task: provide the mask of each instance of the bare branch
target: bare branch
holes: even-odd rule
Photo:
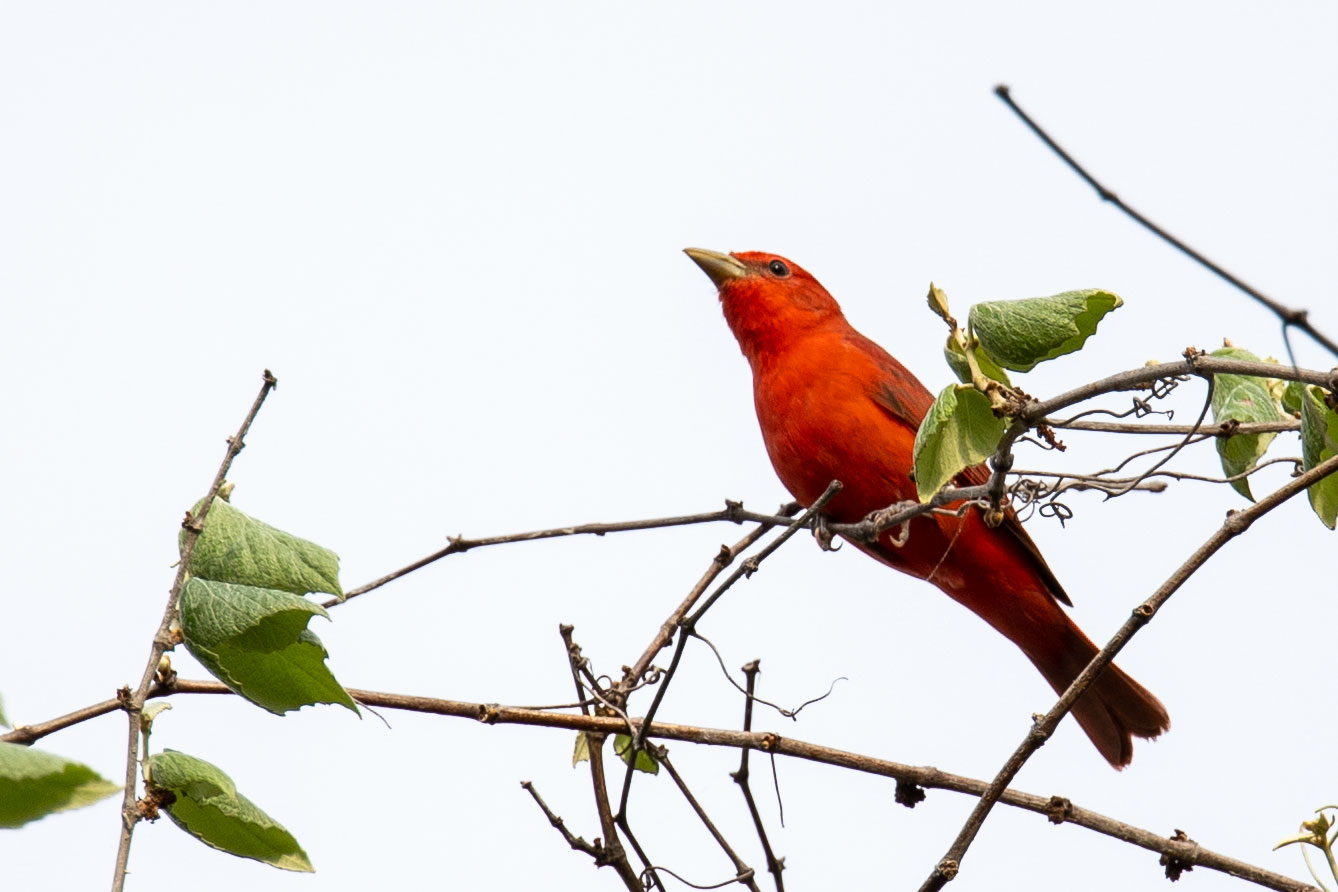
[[[632,720],[640,728],[645,727],[647,738],[682,741],[704,745],[751,749],[770,754],[791,757],[893,779],[903,784],[981,796],[992,786],[983,780],[947,773],[931,767],[918,767],[827,747],[769,732],[753,732],[662,723],[644,726],[641,719]],[[1061,820],[1181,861],[1185,864],[1221,872],[1279,892],[1319,892],[1318,888],[1218,853],[1194,843],[1178,841],[1067,803],[1065,809],[1056,810],[1054,798],[1008,789],[998,798],[1001,803],[1045,816],[1051,823]],[[510,724],[612,734],[626,730],[622,718],[541,711],[484,703],[459,701],[349,688],[349,693],[357,700],[378,707],[469,719],[492,725]],[[152,697],[180,694],[233,695],[223,683],[179,679],[171,688],[155,688]]]
[[[753,892],[760,892],[755,881],[755,871],[740,859],[683,780],[672,764],[667,752],[660,747],[660,751],[654,754],[660,763],[666,770],[699,819],[734,866],[736,873],[735,881],[745,886]]]
[[[1111,433],[1177,435],[1200,433],[1210,437],[1226,437],[1241,435],[1298,431],[1300,427],[1299,419],[1293,419],[1271,422],[1248,422],[1240,423],[1224,422],[1220,424],[1198,428],[1188,425],[1120,423],[1079,420],[1067,421],[1045,418],[1041,422],[1052,427],[1070,430]]]
[[[682,621],[711,583],[744,551],[750,547],[776,525],[767,521],[759,521],[759,526],[732,546],[722,546],[702,576],[675,610],[660,627],[655,638],[632,666],[626,669],[621,685],[624,699],[632,686],[637,685],[649,668],[656,655],[671,643],[674,635]],[[788,524],[790,518],[801,506],[797,503],[791,503],[781,507],[778,515]]]
[[[603,743],[607,732],[600,730],[585,730],[588,737],[588,752],[594,798],[603,838],[599,844],[603,859],[597,866],[612,866],[630,892],[642,892],[643,887],[635,870],[631,865],[621,844],[609,800],[604,764]],[[585,690],[581,680],[583,671],[588,672],[580,647],[573,640],[573,626],[564,623],[559,630],[567,651],[568,661],[576,686],[578,699],[585,701]],[[590,710],[589,705],[582,705],[582,713],[588,717]]]
[[[768,870],[772,875],[777,892],[784,892],[782,873],[784,869],[784,859],[776,857],[772,848],[750,785],[749,757],[751,748],[741,748],[739,769],[731,774],[732,779],[738,784],[742,792],[766,859]],[[760,672],[760,661],[753,660],[742,667],[746,680],[743,732],[751,732],[756,677]]]
[[[566,826],[562,818],[553,812],[539,794],[530,781],[522,781],[521,785],[531,796],[554,828],[557,829],[572,849],[586,853],[594,859],[597,866],[602,866],[607,863],[607,857],[602,847],[589,843],[581,837],[575,836]]]
[[[353,598],[370,592],[445,557],[478,548],[577,535],[603,536],[609,533],[647,530],[714,522],[759,523],[769,527],[788,522],[788,515],[765,515],[743,510],[741,502],[726,500],[726,509],[704,513],[611,523],[591,523],[474,539],[459,537],[448,537],[448,546],[384,576],[346,592],[343,599],[330,599],[321,605],[331,609]]]
[[[1094,189],[1103,200],[1113,204],[1128,216],[1153,233],[1273,312],[1283,324],[1284,339],[1289,327],[1297,327],[1338,357],[1338,344],[1316,329],[1309,320],[1307,310],[1291,308],[1263,294],[1203,255],[1122,201],[1117,195],[1094,178],[1044,130],[1018,106],[1006,84],[995,87],[995,92],[1033,132],[1075,172]]]
[[[975,807],[956,839],[921,887],[921,892],[939,890],[957,875],[961,861],[994,804],[1030,756],[1043,745],[1073,704],[1139,629],[1146,625],[1170,596],[1213,555],[1227,543],[1244,532],[1258,519],[1293,496],[1338,470],[1338,456],[1334,456],[1284,485],[1244,510],[1230,513],[1224,523],[1146,600],[1133,610],[1130,617],[1069,686],[1054,706],[1040,719],[998,773]]]

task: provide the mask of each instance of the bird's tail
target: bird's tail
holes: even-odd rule
[[[1128,765],[1132,757],[1132,737],[1153,739],[1169,729],[1169,716],[1164,706],[1154,695],[1114,664],[1110,664],[1074,704],[1072,714],[1094,745],[1113,767],[1120,769]],[[1077,640],[1071,639],[1065,647],[1049,648],[1042,654],[1027,654],[1056,692],[1062,693],[1099,650],[1076,626],[1069,624],[1070,632]]]

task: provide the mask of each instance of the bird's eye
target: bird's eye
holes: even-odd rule
[[[778,277],[784,277],[789,276],[790,271],[787,265],[782,260],[772,260],[768,266],[769,271],[774,275]]]

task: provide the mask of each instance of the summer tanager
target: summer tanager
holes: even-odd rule
[[[834,299],[815,278],[785,258],[758,252],[727,254],[698,249],[685,250],[718,287],[724,315],[752,369],[755,407],[767,450],[781,481],[802,504],[811,505],[835,479],[845,486],[824,510],[836,522],[857,522],[871,512],[917,496],[910,474],[916,431],[934,397],[903,365],[849,324]],[[1015,643],[1058,693],[1064,690],[1099,650],[1059,606],[1072,603],[1011,509],[999,527],[986,526],[977,507],[960,516],[924,515],[910,522],[908,539],[897,547],[890,531],[874,543],[853,541],[852,545],[893,568],[933,583]],[[1109,665],[1075,704],[1071,712],[1101,754],[1117,769],[1130,763],[1133,737],[1154,738],[1169,728],[1168,714],[1158,699],[1114,665]],[[966,469],[955,482],[962,485],[985,483],[989,471],[981,465]]]

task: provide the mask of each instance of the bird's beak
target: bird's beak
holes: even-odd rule
[[[730,255],[700,248],[687,248],[683,251],[700,267],[718,288],[723,287],[728,281],[745,277],[748,273],[747,267],[738,259]]]

